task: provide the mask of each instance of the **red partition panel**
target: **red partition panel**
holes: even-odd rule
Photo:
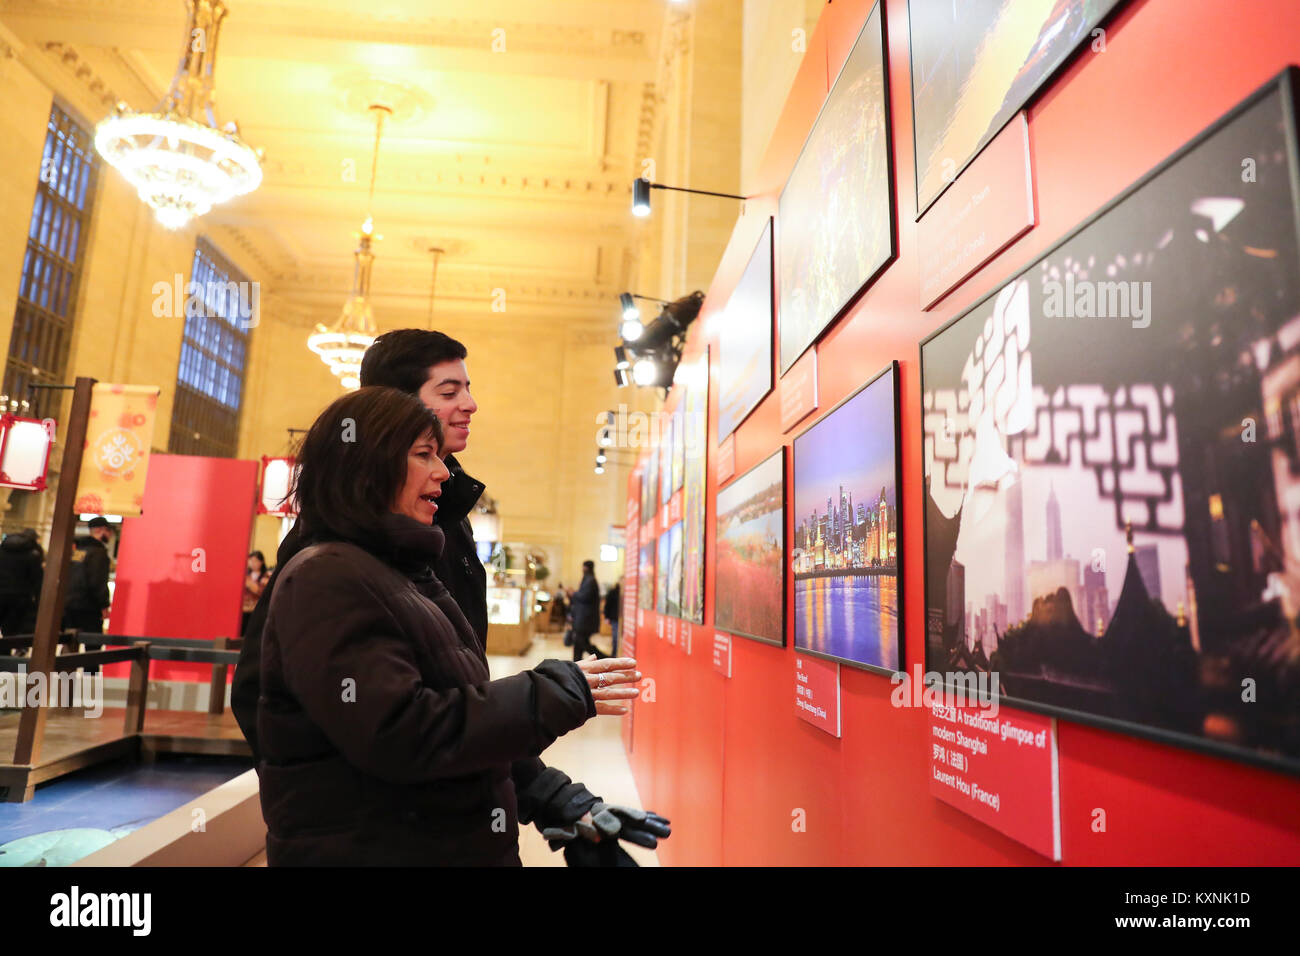
[[[195,638],[235,637],[239,635],[243,578],[256,495],[257,462],[230,459],[156,454],[151,457],[141,517],[124,519],[109,630],[113,633],[154,637]],[[209,680],[211,665],[159,662],[151,665],[151,679]],[[125,676],[125,665],[120,665],[112,676]]]
[[[1029,107],[1030,147],[1039,223],[927,312],[919,308],[907,0],[885,0],[899,257],[818,345],[820,408],[829,409],[892,359],[900,360],[904,549],[904,639],[908,666],[923,661],[924,624],[919,341],[989,292],[1288,64],[1300,64],[1300,5],[1291,0],[1128,0],[1105,25],[1105,52],[1085,48]],[[783,649],[735,638],[731,680],[713,672],[707,652],[687,657],[643,627],[636,651],[644,672],[656,678],[657,704],[639,706],[632,764],[643,801],[677,817],[660,859],[671,864],[872,864],[1046,864],[1046,859],[929,795],[929,725],[924,710],[891,707],[889,679],[843,666],[842,738],[836,741],[791,714],[792,624]],[[1067,865],[1300,863],[1300,779],[1236,762],[1062,720],[1058,722],[1063,862]],[[756,197],[749,200],[720,264],[687,348],[686,361],[705,347],[710,315],[725,305],[843,60],[872,7],[870,0],[827,4],[760,165]],[[780,432],[778,387],[735,432],[735,474],[743,473],[816,420]],[[705,627],[713,622],[715,462],[709,463]],[[710,455],[716,455],[716,378],[710,396]],[[722,780],[722,815],[702,805]],[[798,809],[805,810],[805,831],[793,827]],[[721,847],[711,828],[722,819]],[[1105,811],[1105,830],[1097,829],[1098,810]]]

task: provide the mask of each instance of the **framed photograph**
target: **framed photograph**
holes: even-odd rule
[[[1251,96],[978,304],[924,341],[921,350],[926,572],[926,670],[998,681],[1003,700],[1013,705],[1296,772],[1300,770],[1300,250],[1296,128],[1297,72],[1292,68]]]
[[[640,547],[637,568],[637,606],[642,609],[649,610],[655,610],[656,606],[655,581],[655,569],[656,547],[653,542]]]
[[[718,493],[716,523],[717,561],[715,576],[715,602],[714,625],[717,630],[781,646],[785,646],[785,467],[786,451],[783,445],[775,454],[732,481]]]
[[[674,449],[673,441],[674,421],[671,416],[661,415],[659,419],[662,423],[661,442],[658,452],[659,456],[659,475],[660,505],[665,505],[669,503],[675,489],[672,482]]]
[[[780,368],[783,375],[896,256],[896,248],[883,3],[877,1],[831,89],[779,199],[777,226],[780,308],[778,314]]]
[[[773,387],[774,290],[773,285],[773,227],[770,217],[743,273],[722,314],[718,339],[719,414],[718,441],[722,441],[742,423]]]
[[[681,602],[683,571],[683,521],[673,524],[665,536],[668,542],[667,583],[665,613],[674,617],[681,617]]]
[[[908,0],[918,219],[1002,127],[1036,95],[1085,41],[1095,42],[1093,31],[1123,0],[965,0]]]
[[[684,379],[687,389],[684,401],[684,414],[683,580],[681,605],[682,619],[701,625],[704,619],[706,487],[707,476],[709,353],[707,349],[690,366]]]
[[[683,396],[672,416],[672,439],[671,494],[683,486],[685,462],[685,437],[684,410],[685,396]]]
[[[794,646],[807,653],[889,675],[904,669],[901,600],[902,536],[898,495],[901,487],[898,412],[898,363],[894,362],[794,439],[794,535],[790,558],[794,581]]]
[[[652,521],[659,507],[658,480],[659,472],[658,451],[656,447],[651,453],[647,461],[643,475],[641,488],[642,492],[640,514],[640,520],[643,525]]]

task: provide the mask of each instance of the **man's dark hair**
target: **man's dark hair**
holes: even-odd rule
[[[594,572],[594,562],[590,560],[585,560],[582,565],[584,572]]]
[[[110,522],[104,516],[97,516],[88,520],[88,528],[92,530],[99,528],[111,528]]]
[[[406,480],[408,451],[422,436],[431,435],[440,453],[443,442],[441,426],[435,414],[413,395],[392,388],[365,387],[336,399],[319,416],[308,431],[298,454],[299,471],[292,487],[300,509],[299,524],[305,536],[318,539],[340,539],[368,546],[379,541],[378,527]]]
[[[365,352],[360,371],[361,386],[386,386],[416,395],[428,378],[428,371],[431,366],[447,361],[464,360],[468,351],[462,343],[438,331],[415,329],[400,329],[381,334]]]

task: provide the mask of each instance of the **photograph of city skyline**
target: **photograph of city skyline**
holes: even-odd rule
[[[1292,177],[1296,156],[1280,85],[1295,88],[1294,71],[1256,95],[1028,268],[922,345],[922,408],[926,525],[926,662],[930,672],[996,672],[1005,699],[1300,771],[1300,255]]]
[[[891,366],[794,440],[794,533],[790,557],[795,589],[795,647],[849,663],[892,672],[901,668],[900,590],[898,553],[902,538],[898,527],[897,473],[897,363]]]

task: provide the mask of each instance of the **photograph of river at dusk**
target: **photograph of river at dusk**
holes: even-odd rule
[[[901,669],[901,649],[898,503],[897,366],[893,364],[794,441],[794,533],[790,558],[795,587],[795,646],[813,654],[889,673]]]

